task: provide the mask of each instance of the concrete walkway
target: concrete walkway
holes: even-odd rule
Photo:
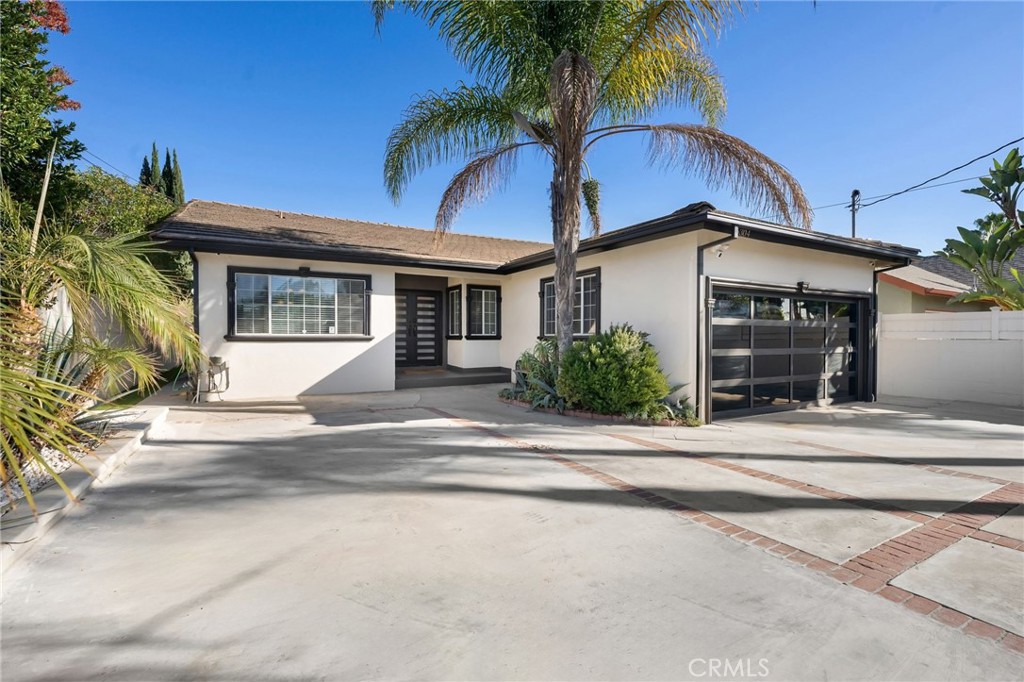
[[[858,405],[733,421],[699,429],[647,428],[585,422],[524,411],[495,401],[493,386],[302,400],[294,404],[213,405],[173,409],[164,430],[4,577],[1,674],[4,680],[93,680],[531,679],[1021,680],[1024,637],[1024,536],[1020,528],[1023,429],[1014,413],[974,416],[939,406]]]

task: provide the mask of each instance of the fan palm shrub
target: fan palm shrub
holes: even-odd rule
[[[98,390],[117,382],[126,370],[132,373],[142,391],[155,386],[159,360],[166,357],[190,367],[196,366],[201,354],[197,338],[191,328],[188,315],[172,283],[147,260],[159,248],[139,235],[99,235],[80,224],[43,219],[43,200],[33,226],[23,219],[20,207],[4,187],[0,191],[0,246],[4,265],[0,273],[0,374],[4,398],[0,428],[0,477],[5,486],[14,481],[25,490],[28,503],[35,508],[22,473],[29,461],[50,470],[40,452],[47,446],[74,460],[73,448],[85,433],[74,421]],[[60,295],[66,300],[72,317],[69,336],[57,340],[47,328],[44,315]],[[118,332],[114,339],[109,328],[115,324]]]
[[[372,4],[379,29],[387,11],[398,6],[426,21],[449,47],[458,61],[475,76],[476,82],[421,95],[413,101],[387,141],[383,179],[393,199],[398,202],[413,177],[428,166],[471,157],[469,163],[454,176],[442,196],[434,224],[439,236],[448,230],[467,203],[481,200],[510,179],[520,153],[529,148],[538,149],[551,161],[550,204],[555,263],[556,335],[560,354],[572,343],[573,296],[583,204],[596,230],[600,228],[600,186],[585,160],[597,143],[615,135],[637,133],[647,137],[650,160],[704,178],[711,188],[726,187],[754,210],[785,223],[810,226],[811,209],[796,179],[782,166],[747,143],[718,129],[726,108],[724,87],[702,43],[719,33],[738,9],[738,3],[713,1],[583,0],[576,2],[508,0],[482,2],[378,0]],[[701,123],[649,123],[648,118],[666,106],[687,105],[700,114]]]

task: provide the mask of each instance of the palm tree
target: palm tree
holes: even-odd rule
[[[800,186],[787,170],[747,143],[716,128],[727,107],[723,85],[701,44],[728,23],[739,3],[693,0],[684,2],[634,0],[431,2],[375,0],[373,8],[379,29],[387,12],[397,6],[426,20],[478,82],[418,96],[388,138],[384,172],[386,186],[396,203],[416,173],[434,164],[470,157],[469,163],[454,176],[441,198],[434,227],[443,236],[469,202],[480,201],[510,178],[520,152],[529,147],[539,148],[552,160],[551,214],[555,264],[556,325],[559,352],[565,352],[572,340],[572,314],[582,207],[585,203],[595,231],[600,229],[599,186],[585,160],[598,141],[626,132],[647,135],[651,161],[703,177],[712,188],[726,186],[754,210],[788,224],[810,225],[811,211]],[[656,124],[645,122],[654,112],[669,105],[689,105],[699,112],[704,123]]]
[[[77,223],[42,220],[46,181],[34,226],[25,221],[6,187],[0,187],[0,245],[4,266],[0,271],[0,390],[5,398],[0,420],[0,477],[5,487],[14,479],[25,490],[28,503],[35,508],[23,474],[30,461],[54,474],[41,454],[42,447],[53,448],[76,462],[72,450],[85,434],[74,421],[100,388],[114,385],[129,372],[142,390],[155,386],[160,357],[174,359],[189,367],[196,367],[202,351],[174,285],[147,260],[158,247],[137,235],[100,236]],[[43,314],[60,297],[66,298],[71,314],[70,332],[65,336],[47,329]]]

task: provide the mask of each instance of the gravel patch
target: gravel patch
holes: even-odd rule
[[[123,426],[136,420],[138,412],[116,412],[109,415],[91,415],[100,417],[81,425],[85,429],[96,434],[96,440],[88,446],[94,447],[104,440],[116,434]],[[37,461],[33,460],[23,468],[23,474],[33,495],[54,483],[53,474]],[[42,458],[58,475],[75,466],[74,461],[52,447],[46,446],[41,451]],[[23,499],[26,495],[16,480],[11,480],[7,486],[0,486],[0,506],[5,514],[11,510],[8,505]],[[71,455],[88,467],[91,454],[85,447],[71,448]]]

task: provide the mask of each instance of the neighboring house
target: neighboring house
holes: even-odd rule
[[[879,310],[883,313],[940,312],[972,312],[989,310],[992,304],[983,302],[965,303],[949,303],[948,299],[961,293],[973,291],[977,285],[974,274],[940,255],[914,259],[913,265],[879,274]],[[1007,263],[1007,273],[1011,267],[1024,273],[1024,247],[1017,250]]]
[[[156,237],[194,255],[196,322],[205,353],[223,360],[229,370],[215,374],[215,388],[225,400],[249,400],[388,390],[415,385],[424,375],[447,381],[506,381],[520,353],[554,332],[553,253],[549,244],[455,234],[436,241],[433,231],[192,200],[160,225]],[[908,264],[917,251],[901,246],[799,230],[720,211],[704,202],[649,221],[580,241],[575,326],[580,338],[622,322],[649,333],[672,383],[682,383],[704,419],[784,408],[817,401],[874,399],[876,278],[880,270]]]
[[[991,304],[979,303],[950,303],[949,299],[959,294],[972,291],[971,285],[960,282],[924,269],[917,264],[889,271],[879,273],[878,296],[878,308],[882,314],[897,313],[944,312],[968,312],[988,310]]]

